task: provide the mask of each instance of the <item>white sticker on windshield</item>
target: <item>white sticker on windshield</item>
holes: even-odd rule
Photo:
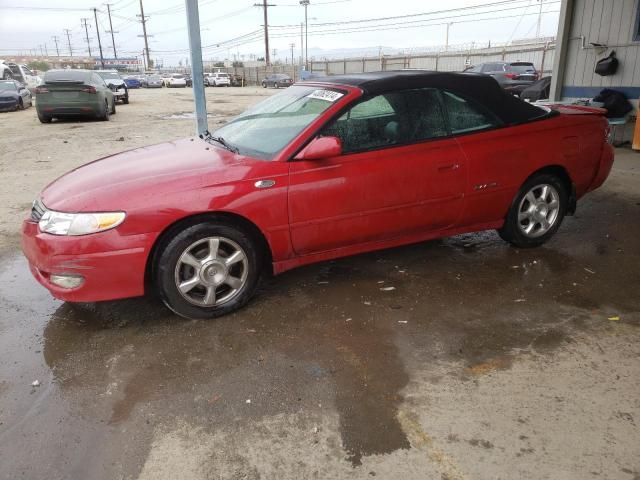
[[[328,101],[329,102],[334,102],[341,98],[344,94],[334,91],[328,90],[316,90],[306,97],[310,98]]]

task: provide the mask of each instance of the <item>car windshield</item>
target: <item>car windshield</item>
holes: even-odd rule
[[[282,92],[272,96],[246,111],[213,133],[213,137],[223,137],[226,142],[239,150],[239,153],[266,160],[270,160],[288,144],[306,127],[344,95],[341,91],[310,86],[293,86]]]
[[[183,79],[184,77],[184,75],[180,74],[175,74],[171,76],[173,77],[171,78],[178,79]]]
[[[119,79],[121,78],[118,73],[112,72],[98,72],[100,76],[104,79]]]
[[[152,76],[148,77],[148,80],[153,81],[160,81],[161,79],[161,77],[157,76]]]
[[[219,73],[218,72],[217,77],[224,77],[224,78],[228,77],[228,74],[224,73]]]
[[[16,84],[12,81],[0,81],[0,91],[17,91],[17,89]]]

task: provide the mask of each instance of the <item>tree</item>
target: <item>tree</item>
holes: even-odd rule
[[[32,70],[45,71],[49,70],[51,68],[50,64],[44,61],[32,61],[27,64],[28,68]]]
[[[214,63],[214,67],[225,67],[225,63],[221,61],[219,61]]]
[[[244,67],[244,65],[242,61],[234,61],[232,65],[232,66],[236,68],[240,68]]]

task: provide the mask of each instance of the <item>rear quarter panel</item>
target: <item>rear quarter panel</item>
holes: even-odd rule
[[[605,141],[606,119],[596,115],[558,115],[553,117],[486,132],[466,135],[457,138],[468,160],[465,211],[462,218],[463,225],[495,221],[504,218],[516,194],[525,181],[535,172],[548,166],[560,166],[566,170],[575,186],[578,198],[587,192],[598,170],[603,145]]]

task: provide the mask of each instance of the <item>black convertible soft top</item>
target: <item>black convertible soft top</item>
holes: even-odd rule
[[[400,70],[330,76],[310,79],[309,83],[319,82],[346,85],[360,88],[367,96],[405,89],[430,88],[444,89],[472,99],[486,108],[497,116],[506,124],[514,124],[526,122],[546,116],[548,112],[521,100],[503,90],[494,78],[488,75],[468,73],[441,72],[418,70]]]

